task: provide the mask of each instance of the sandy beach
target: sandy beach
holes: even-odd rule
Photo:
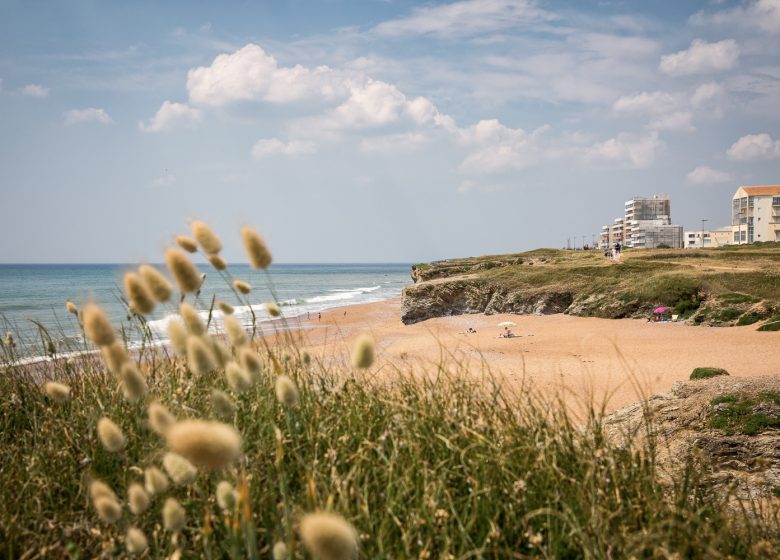
[[[591,398],[610,411],[650,395],[668,391],[675,381],[686,380],[695,366],[725,367],[734,377],[780,374],[780,332],[757,332],[754,326],[722,328],[691,326],[680,323],[652,323],[632,319],[616,320],[568,316],[563,314],[539,316],[495,315],[467,315],[438,318],[406,326],[399,320],[401,303],[399,298],[383,302],[345,307],[322,314],[322,319],[302,320],[297,335],[314,356],[346,356],[353,337],[364,331],[370,332],[377,342],[378,368],[388,373],[396,370],[387,365],[420,371],[419,366],[440,363],[442,353],[452,355],[447,362],[464,361],[477,376],[482,371],[481,360],[489,364],[490,370],[513,388],[532,387],[548,397],[559,395],[573,408]],[[496,325],[504,320],[517,323],[512,329],[519,337],[510,339],[496,338],[504,330]],[[466,332],[469,328],[476,329],[476,334]]]

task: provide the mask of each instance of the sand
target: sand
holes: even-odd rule
[[[301,328],[295,334],[314,356],[346,360],[354,336],[365,331],[371,332],[377,343],[378,364],[375,369],[389,376],[395,371],[392,366],[420,371],[427,365],[441,363],[442,353],[451,355],[445,361],[466,361],[475,375],[480,375],[482,358],[490,370],[515,389],[529,386],[548,397],[560,396],[572,408],[580,408],[584,401],[594,402],[610,411],[653,394],[668,392],[675,381],[687,380],[693,368],[703,366],[724,367],[734,376],[754,376],[780,373],[780,332],[757,332],[754,326],[722,328],[691,326],[680,323],[649,323],[644,320],[625,319],[619,320],[576,317],[561,314],[541,316],[495,315],[466,315],[431,319],[414,325],[404,325],[400,320],[401,303],[399,298],[390,301],[346,307],[323,313],[321,319],[293,321]],[[511,329],[520,337],[510,339],[496,338],[504,330],[496,324],[511,320],[517,324]],[[470,326],[477,334],[466,333]]]

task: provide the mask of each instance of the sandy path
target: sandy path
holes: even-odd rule
[[[567,316],[468,315],[433,319],[407,327],[400,322],[400,299],[385,302],[347,307],[322,314],[322,320],[303,321],[298,335],[314,355],[346,357],[352,339],[360,332],[370,331],[377,341],[379,361],[402,366],[438,363],[442,347],[459,358],[468,360],[474,371],[479,372],[480,356],[511,385],[520,386],[524,379],[547,395],[562,394],[570,405],[592,395],[599,404],[607,398],[606,409],[611,410],[638,400],[641,391],[647,395],[668,391],[674,381],[687,379],[692,369],[699,366],[723,367],[736,376],[780,374],[780,332],[756,332],[755,326],[723,328],[697,327],[676,323],[648,323],[643,320],[616,320]],[[513,330],[521,337],[512,339],[495,338],[503,329],[495,325],[506,320],[517,323]],[[469,327],[476,329],[477,334],[465,334]]]

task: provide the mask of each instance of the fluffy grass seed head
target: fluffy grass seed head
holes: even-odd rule
[[[89,490],[90,496],[93,501],[101,497],[107,497],[111,498],[116,501],[118,501],[116,494],[113,491],[107,484],[99,480],[93,480],[90,484]]]
[[[245,295],[250,293],[252,288],[250,284],[242,280],[233,280],[233,284],[234,289],[241,293]]]
[[[237,393],[242,393],[252,387],[252,378],[247,371],[235,362],[232,361],[225,366],[225,373],[227,381],[232,390]]]
[[[220,256],[215,254],[216,255],[209,255],[208,258],[209,261],[216,270],[221,271],[226,270],[228,265],[225,259]]]
[[[175,319],[171,319],[168,323],[167,328],[168,335],[171,342],[171,345],[175,353],[181,356],[185,356],[187,352],[187,341],[188,333],[182,323]]]
[[[259,378],[262,373],[263,366],[260,358],[257,353],[250,348],[246,347],[241,350],[239,354],[239,360],[244,368],[255,380]]]
[[[230,315],[226,315],[223,320],[225,330],[233,346],[238,347],[242,346],[248,342],[247,333],[236,318]]]
[[[284,542],[280,541],[274,544],[272,551],[272,556],[273,560],[288,560],[289,556],[289,553],[287,545]]]
[[[152,496],[162,494],[167,491],[169,484],[168,478],[159,468],[152,466],[144,470],[144,485],[147,492]]]
[[[97,424],[97,432],[101,443],[106,450],[110,452],[118,452],[124,449],[126,443],[126,439],[120,428],[112,421],[106,417],[102,417]]]
[[[270,316],[275,317],[279,317],[281,314],[281,310],[278,304],[270,302],[265,304],[266,309]]]
[[[177,245],[186,251],[190,253],[196,253],[198,245],[196,240],[188,236],[182,235],[178,235],[174,238]]]
[[[166,437],[169,449],[175,453],[184,457],[195,465],[209,469],[217,469],[225,467],[237,459],[241,452],[242,442],[239,434],[234,427],[220,422],[201,420],[184,420],[177,423],[168,430]]]
[[[139,273],[157,302],[163,303],[169,300],[173,291],[173,287],[166,277],[156,267],[146,264],[139,266]]]
[[[118,500],[108,496],[102,496],[95,499],[93,504],[99,517],[103,522],[111,524],[116,522],[122,517],[122,507]]]
[[[101,353],[105,364],[109,371],[116,374],[119,374],[123,365],[129,361],[127,352],[123,344],[119,340],[115,340],[114,342],[101,348]]]
[[[57,403],[62,403],[67,402],[70,398],[70,388],[66,385],[55,382],[47,382],[44,386],[45,392],[50,399]]]
[[[143,314],[149,314],[154,310],[155,304],[155,300],[153,295],[146,283],[140,275],[134,272],[127,272],[124,276],[124,287],[130,303],[133,309],[137,312]]]
[[[78,309],[76,305],[70,300],[66,300],[66,305],[65,305],[67,312],[72,314],[74,315],[78,315]]]
[[[163,461],[163,466],[165,470],[176,485],[186,485],[191,483],[195,478],[197,474],[197,470],[193,464],[184,457],[175,453],[169,453],[164,454]]]
[[[217,305],[222,312],[226,315],[231,315],[235,312],[233,306],[228,303],[223,301],[218,301]]]
[[[191,371],[198,375],[205,375],[215,369],[216,365],[214,356],[206,341],[202,337],[190,335],[187,340],[187,363]]]
[[[162,512],[163,522],[165,529],[174,532],[179,532],[184,528],[186,521],[186,517],[184,509],[175,498],[168,498],[164,504]]]
[[[128,361],[121,367],[121,372],[123,391],[125,398],[130,402],[135,402],[142,398],[148,391],[148,387],[145,379],[134,363]]]
[[[217,503],[222,510],[229,511],[233,511],[237,503],[237,492],[228,481],[220,481],[217,486],[216,491]]]
[[[193,306],[188,303],[184,302],[180,304],[179,311],[181,317],[185,325],[190,333],[197,336],[204,336],[207,332],[206,324],[202,321],[198,312]]]
[[[176,419],[168,410],[165,406],[156,402],[154,402],[149,405],[148,412],[149,424],[153,431],[162,436],[164,436],[168,429],[175,423]]]
[[[229,349],[216,338],[211,336],[208,340],[209,340],[212,352],[220,368],[224,368],[232,359],[232,355]]]
[[[272,260],[271,254],[263,238],[252,228],[244,225],[241,229],[241,235],[243,243],[251,264],[254,268],[265,269],[271,264]]]
[[[375,356],[375,348],[373,339],[367,334],[361,334],[354,342],[352,354],[352,363],[355,368],[364,369],[368,368],[373,364]]]
[[[93,303],[89,303],[84,306],[82,314],[84,330],[88,338],[94,343],[99,346],[107,346],[112,344],[115,340],[115,335],[113,327],[101,307]]]
[[[169,270],[173,276],[180,290],[185,293],[198,291],[201,285],[201,276],[193,264],[187,256],[180,251],[174,248],[169,248],[165,254],[166,262]]]
[[[202,221],[196,220],[191,223],[191,231],[196,240],[207,254],[212,255],[219,253],[222,249],[222,244],[219,238],[207,224]]]
[[[211,395],[213,412],[219,417],[225,419],[229,419],[233,417],[235,413],[235,405],[232,399],[223,391],[215,389]]]
[[[299,392],[297,387],[291,378],[285,375],[282,375],[276,378],[275,391],[277,399],[281,404],[292,407],[297,405],[299,401]]]
[[[304,545],[311,554],[321,560],[351,560],[357,557],[358,547],[356,530],[350,524],[339,515],[332,513],[312,513],[304,515],[300,522],[300,534]]]
[[[132,555],[139,555],[145,552],[148,547],[148,542],[146,536],[139,528],[132,527],[127,530],[125,541],[127,552]]]
[[[132,483],[128,489],[128,500],[129,508],[133,514],[139,515],[148,509],[151,501],[149,495],[142,485],[138,483]]]

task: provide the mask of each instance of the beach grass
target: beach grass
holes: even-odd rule
[[[180,355],[149,340],[140,351],[127,353],[113,373],[97,352],[26,366],[7,353],[0,376],[0,556],[30,558],[81,558],[142,555],[151,558],[385,558],[768,558],[780,552],[777,503],[762,501],[746,502],[707,481],[708,465],[694,452],[677,472],[661,472],[656,462],[658,446],[648,409],[642,434],[609,435],[602,410],[592,407],[586,418],[572,419],[564,403],[525,388],[512,393],[495,381],[487,363],[471,369],[442,349],[442,360],[421,370],[401,370],[374,360],[375,347],[364,337],[350,358],[334,347],[329,354],[311,356],[285,331],[271,338],[208,335],[192,318]],[[114,329],[93,312],[84,331],[109,349]],[[148,482],[152,466],[166,472],[171,486]],[[133,363],[144,379],[129,391]],[[116,427],[96,429],[105,417]],[[172,449],[190,461],[171,460]],[[147,488],[146,502],[136,484]]]

